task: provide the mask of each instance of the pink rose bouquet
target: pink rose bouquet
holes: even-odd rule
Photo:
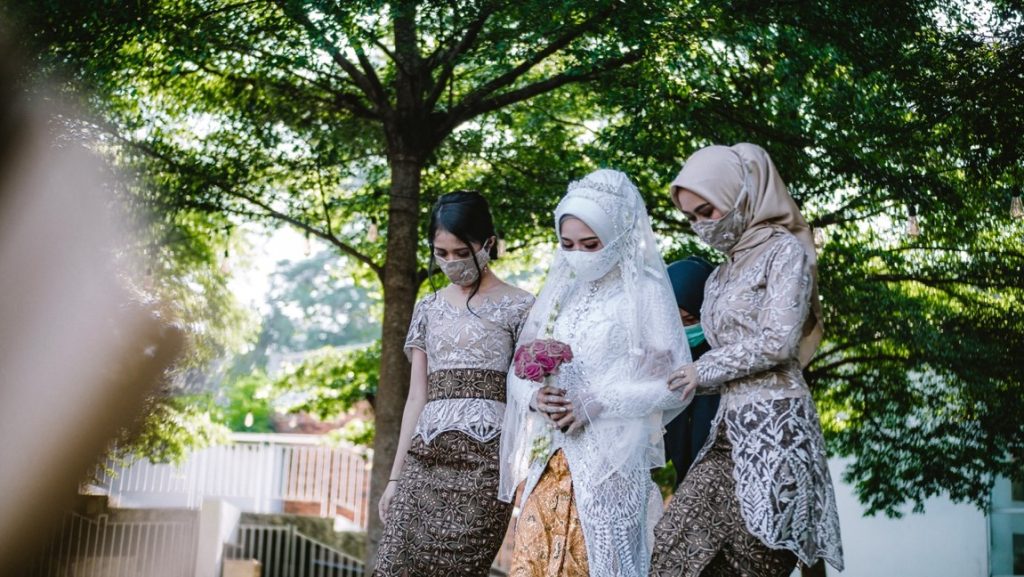
[[[513,361],[516,376],[523,379],[541,383],[549,376],[557,374],[562,364],[572,362],[573,354],[570,345],[551,339],[537,339],[521,346],[516,350]]]
[[[562,364],[571,362],[574,358],[571,348],[568,344],[552,339],[537,339],[519,347],[514,354],[513,362],[515,375],[520,378],[539,383],[544,383],[552,376],[558,373]],[[531,460],[546,460],[550,455],[552,443],[550,428],[552,423],[548,422],[548,427],[533,439],[531,454]]]

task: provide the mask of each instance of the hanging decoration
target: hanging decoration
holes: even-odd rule
[[[1016,219],[1024,219],[1024,203],[1022,203],[1021,195],[1017,194],[1011,198],[1010,210],[1010,214],[1011,218]]]
[[[378,226],[375,219],[371,219],[368,228],[366,237],[368,242],[372,243],[376,242],[379,238],[379,231]]]
[[[908,205],[908,212],[909,214],[907,223],[906,232],[907,236],[914,238],[920,236],[921,232],[917,214],[916,205]]]
[[[816,249],[821,249],[825,243],[825,233],[824,228],[818,227],[813,227],[813,242]]]
[[[229,258],[229,248],[225,247],[222,260],[220,266],[220,272],[224,274],[230,274],[232,267]]]

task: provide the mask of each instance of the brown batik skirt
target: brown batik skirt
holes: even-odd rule
[[[405,460],[403,471],[387,514],[387,520],[378,549],[375,576],[384,577],[487,576],[505,535],[513,505],[497,500],[499,476],[498,464],[500,436],[485,442],[477,441],[459,431],[447,431],[439,434],[426,444],[419,435],[413,439]],[[428,378],[428,399],[433,400],[440,398],[481,397],[504,401],[504,374],[499,373],[500,380],[490,372],[458,369],[433,373]],[[495,390],[493,395],[479,394],[484,380],[487,388]]]
[[[585,541],[576,506],[569,467],[563,452],[559,450],[550,459],[536,486],[528,497],[519,516],[516,526],[514,556],[508,577],[586,577],[589,573]]]
[[[742,517],[736,492],[730,443],[726,434],[726,424],[722,421],[712,447],[690,471],[677,491],[664,515],[655,528],[655,541],[650,577],[721,577],[741,575],[751,577],[787,577],[796,566],[797,558],[792,551],[771,549],[748,531]]]

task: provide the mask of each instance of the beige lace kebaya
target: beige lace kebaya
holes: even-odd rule
[[[816,285],[816,261],[810,228],[801,216],[767,153],[759,145],[741,144],[732,147],[711,146],[692,155],[672,185],[674,201],[677,187],[693,191],[724,213],[740,210],[745,225],[723,264],[708,279],[701,316],[703,328],[711,349],[695,362],[698,393],[721,393],[721,404],[709,439],[714,439],[723,423],[731,445],[737,496],[747,529],[771,548],[792,550],[805,565],[824,559],[841,571],[843,564],[839,522],[818,415],[801,370],[810,360],[822,336],[822,325]],[[707,453],[707,445],[696,463]]]

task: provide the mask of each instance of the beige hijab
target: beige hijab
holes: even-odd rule
[[[731,147],[716,145],[700,149],[688,158],[679,174],[671,184],[670,191],[672,199],[678,209],[677,190],[683,188],[688,189],[709,202],[724,214],[735,208],[743,212],[746,228],[738,243],[730,252],[731,257],[744,251],[744,262],[753,262],[752,255],[760,254],[765,241],[778,231],[786,231],[795,236],[803,246],[812,265],[812,285],[811,312],[804,326],[799,351],[799,359],[803,367],[809,363],[823,336],[822,314],[817,287],[816,253],[811,228],[804,219],[766,151],[758,145],[741,143]]]

